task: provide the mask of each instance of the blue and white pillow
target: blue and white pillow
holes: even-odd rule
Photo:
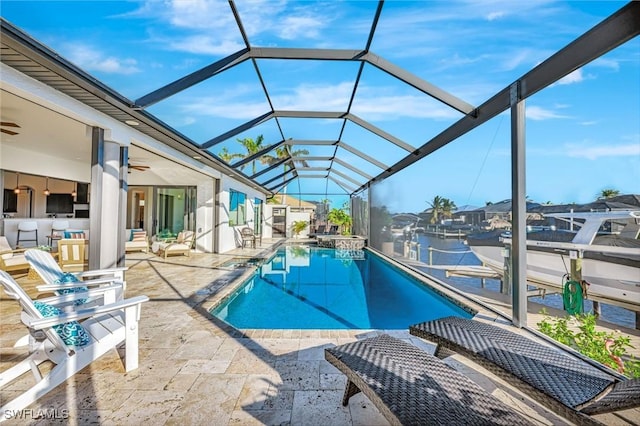
[[[69,283],[80,282],[76,276],[70,273],[65,272],[59,279],[55,280],[54,284],[64,284]],[[88,287],[78,287],[76,288],[72,288],[56,290],[56,294],[59,295],[70,294],[78,292],[88,291]],[[74,301],[74,305],[77,306],[84,303],[89,299],[83,298],[85,299],[78,299]]]
[[[86,345],[91,340],[85,329],[76,321],[72,321],[67,323],[55,325],[53,328],[58,334],[60,336],[64,343],[70,346],[80,347]],[[43,317],[50,317],[59,315],[63,312],[57,307],[36,301],[34,301],[34,305],[38,311],[42,314]]]

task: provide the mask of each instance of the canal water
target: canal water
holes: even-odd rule
[[[416,234],[420,245],[420,261],[429,264],[429,247],[433,247],[432,256],[432,265],[481,265],[480,261],[470,250],[468,246],[464,244],[464,240],[453,238],[444,239],[424,234]],[[601,311],[601,319],[608,322],[635,329],[635,312],[616,306],[600,303]],[[467,287],[482,289],[482,282],[481,278],[446,277],[445,271],[429,268],[419,267],[426,273],[439,279],[456,288],[463,290]],[[562,310],[563,306],[562,296],[558,294],[547,295],[543,297],[532,297],[528,299],[532,302]],[[494,279],[484,279],[484,289],[500,293],[500,280]],[[593,312],[593,303],[589,300],[584,300],[584,312]],[[398,245],[395,251],[399,251]]]

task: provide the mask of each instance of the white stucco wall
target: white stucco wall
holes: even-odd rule
[[[229,177],[223,177],[221,180],[221,191],[219,199],[220,204],[218,212],[219,216],[218,224],[219,244],[218,246],[221,253],[240,247],[241,241],[239,233],[241,228],[247,226],[254,229],[254,202],[255,198],[262,199],[264,204],[266,198],[264,194],[256,189],[236,181]],[[230,226],[229,221],[230,189],[246,194],[246,224],[235,226]]]
[[[201,182],[197,186],[196,234],[196,250],[203,252],[213,252],[214,248],[215,228],[215,180],[211,178]]]
[[[302,231],[298,234],[298,238],[304,238],[308,237],[310,230],[309,226],[310,220],[310,213],[306,212],[291,212],[290,207],[287,210],[286,222],[287,236],[293,238],[295,237],[295,233],[293,231],[293,223],[297,221],[303,221],[307,223],[307,227]]]

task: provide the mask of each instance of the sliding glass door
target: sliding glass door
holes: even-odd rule
[[[154,233],[162,235],[175,235],[183,230],[195,230],[196,194],[196,187],[155,187],[154,192],[154,203],[156,207],[154,211]]]

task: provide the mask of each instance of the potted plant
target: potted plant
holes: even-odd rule
[[[306,221],[294,221],[292,224],[292,230],[294,233],[295,238],[298,238],[300,233],[301,232],[305,229],[307,228],[308,224]]]

